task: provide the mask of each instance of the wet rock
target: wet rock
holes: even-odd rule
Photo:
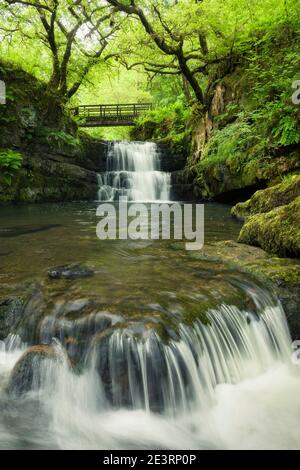
[[[45,363],[47,361],[56,362],[63,361],[63,357],[61,351],[53,345],[36,345],[27,349],[18,361],[12,370],[7,389],[8,394],[16,398],[20,397],[31,391],[35,391],[39,389],[42,383],[43,374],[46,372]]]
[[[22,316],[24,306],[24,302],[22,298],[18,297],[5,298],[7,299],[0,300],[0,340],[5,339],[11,331],[16,325]]]
[[[290,330],[293,339],[300,339],[300,317],[299,313],[300,297],[300,260],[285,258],[280,258],[270,255],[260,248],[254,247],[229,240],[207,245],[205,245],[201,255],[203,257],[215,259],[218,257],[220,261],[231,264],[233,268],[247,273],[253,275],[274,292],[277,297],[280,301],[287,317]]]
[[[92,360],[101,379],[108,402],[114,407],[118,408],[147,407],[153,412],[163,412],[166,408],[168,401],[165,390],[169,390],[170,379],[176,390],[187,385],[187,372],[175,346],[171,354],[178,355],[178,368],[173,369],[166,359],[166,351],[165,346],[156,332],[157,325],[148,323],[137,323],[122,324],[120,329],[111,329],[94,337],[91,350]],[[178,381],[179,375],[183,379],[180,385]]]
[[[94,271],[91,268],[77,264],[73,264],[69,265],[66,265],[52,268],[48,270],[48,276],[52,279],[71,279],[69,280],[75,279],[89,277],[94,275]]]

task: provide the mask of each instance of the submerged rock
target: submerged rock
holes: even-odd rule
[[[162,326],[154,323],[134,323],[122,324],[117,328],[111,328],[93,338],[90,354],[90,359],[98,372],[107,399],[113,407],[135,408],[137,405],[141,406],[145,399],[143,389],[147,381],[147,399],[152,412],[161,412],[165,409],[163,391],[168,380],[168,368],[163,351],[164,344],[157,332]]]
[[[7,388],[7,392],[14,397],[20,397],[29,392],[38,390],[42,383],[42,377],[46,372],[45,361],[57,362],[63,360],[62,352],[56,347],[52,345],[36,345],[27,349],[15,365],[12,371]]]
[[[23,235],[49,230],[53,228],[56,228],[62,226],[59,224],[42,224],[38,225],[26,225],[22,226],[2,227],[0,230],[0,237],[3,238],[11,238]]]
[[[52,279],[75,279],[89,277],[94,275],[94,271],[91,268],[77,264],[69,264],[71,265],[66,265],[52,268],[48,270],[48,276]]]

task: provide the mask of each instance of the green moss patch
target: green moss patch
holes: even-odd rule
[[[269,252],[281,256],[296,257],[300,257],[300,195],[292,202],[284,206],[278,207],[269,212],[250,216],[247,220],[240,233],[238,241],[244,243],[260,247]]]

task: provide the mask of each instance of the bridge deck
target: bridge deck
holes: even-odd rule
[[[87,127],[130,126],[134,125],[136,119],[145,112],[152,109],[152,104],[148,103],[137,103],[133,104],[116,104],[94,105],[82,105],[72,109],[75,116],[79,117],[79,127]]]

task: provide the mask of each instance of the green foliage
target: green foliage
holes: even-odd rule
[[[300,49],[299,20],[295,24],[291,22],[272,25],[266,31],[264,37],[260,40],[258,49],[249,56],[250,64],[246,72],[246,76],[251,86],[251,93],[246,108],[249,117],[256,125],[255,132],[262,137],[268,137],[269,145],[274,148],[290,146],[300,142],[300,109],[292,103],[292,82],[298,78],[298,68]]]
[[[274,137],[279,144],[283,146],[288,146],[294,144],[300,143],[300,127],[298,122],[293,116],[289,115],[290,116],[285,116],[280,119],[278,125],[273,129],[273,133]]]
[[[68,145],[66,146],[76,147],[80,146],[80,141],[79,137],[74,137],[74,135],[66,133],[67,132],[61,131],[44,129],[43,133],[46,138],[46,139],[50,145],[55,145],[58,149],[62,150],[64,146]]]
[[[233,123],[228,125],[221,129],[214,132],[206,148],[204,158],[208,158],[216,160],[230,160],[231,158],[235,158],[237,153],[243,153],[258,140],[253,131],[253,126],[246,121],[243,115],[240,115],[238,120]]]
[[[176,152],[184,152],[188,137],[190,132],[187,126],[191,110],[185,105],[183,96],[181,96],[174,102],[169,104],[152,110],[146,113],[137,120],[137,129],[149,130],[149,135],[145,137],[159,141],[167,142]]]
[[[10,185],[13,177],[16,172],[20,169],[22,165],[23,157],[20,153],[9,149],[0,149],[0,174],[5,184]]]
[[[289,152],[288,147],[300,143],[300,107],[293,104],[291,98],[293,90],[291,85],[298,75],[298,57],[300,53],[300,40],[298,27],[290,23],[287,31],[287,26],[284,21],[282,24],[269,25],[264,32],[260,31],[255,33],[255,40],[256,46],[247,57],[248,61],[230,75],[224,79],[225,87],[235,91],[236,99],[232,102],[226,103],[225,111],[214,120],[218,127],[214,130],[204,150],[203,158],[198,166],[198,172],[215,164],[225,164],[233,174],[237,174],[244,167],[254,162],[259,163],[261,171],[268,160],[269,167],[276,155],[280,153],[283,147]],[[191,159],[190,165],[195,165]]]

